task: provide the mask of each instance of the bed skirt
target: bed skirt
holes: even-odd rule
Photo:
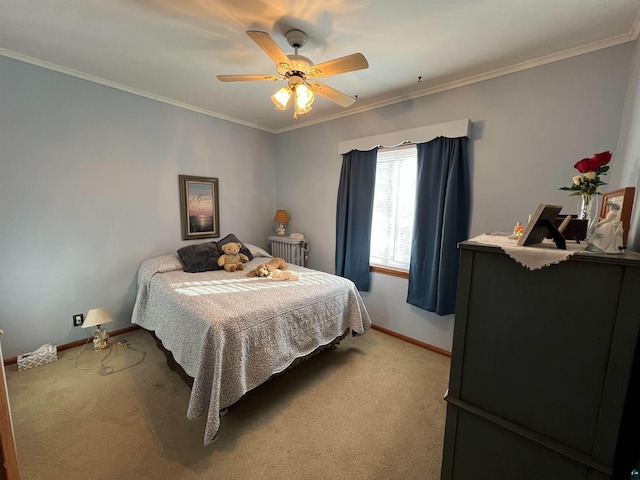
[[[165,348],[162,342],[157,336],[154,331],[147,330],[155,340],[158,347],[164,354],[169,368],[177,373],[190,389],[193,386],[194,378],[188,375],[185,371],[175,359],[171,351]],[[342,335],[338,336],[332,341],[325,345],[320,346],[310,353],[304,356],[296,358],[284,371],[273,374],[267,381],[281,374],[298,365],[308,359],[326,350],[335,349],[344,338],[349,334],[350,330],[348,327]]]

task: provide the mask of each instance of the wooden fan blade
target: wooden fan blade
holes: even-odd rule
[[[315,65],[309,69],[308,75],[314,77],[324,77],[368,68],[369,65],[365,57],[360,53],[350,55]]]
[[[229,82],[252,81],[274,81],[279,80],[279,77],[267,74],[263,75],[256,74],[254,75],[217,75],[218,79],[223,82]]]
[[[345,108],[351,106],[355,101],[355,99],[335,89],[324,84],[317,82],[313,82],[315,83],[310,83],[312,91],[317,94],[332,101]]]
[[[290,60],[284,52],[268,33],[259,31],[248,31],[246,32],[257,45],[278,65],[281,63],[289,64]]]

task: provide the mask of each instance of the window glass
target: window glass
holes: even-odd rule
[[[377,156],[377,164],[372,225],[370,263],[374,265],[379,265],[408,270],[410,258],[414,218],[416,176],[417,172],[416,147],[413,144],[390,148],[379,149]]]

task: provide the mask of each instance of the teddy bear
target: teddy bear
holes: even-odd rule
[[[239,271],[244,269],[243,262],[249,261],[248,257],[240,252],[242,245],[236,242],[229,242],[219,247],[224,253],[218,258],[218,266],[223,267],[226,271],[231,272]]]
[[[269,278],[280,281],[287,280],[300,280],[300,273],[293,271],[286,271],[279,269],[275,269],[270,272]]]
[[[284,259],[276,257],[271,260],[265,264],[258,265],[255,269],[250,271],[247,276],[252,277],[256,276],[259,277],[268,277],[272,271],[276,269],[283,270],[287,270],[287,265]]]

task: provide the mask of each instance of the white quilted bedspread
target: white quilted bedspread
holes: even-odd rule
[[[247,276],[247,272],[269,259],[258,257],[245,264],[245,271],[231,273],[224,271],[184,273],[178,255],[166,255],[147,260],[141,265],[138,275],[138,292],[131,322],[154,332],[183,368],[194,380],[187,416],[192,419],[208,414],[204,445],[214,441],[220,426],[219,411],[233,404],[247,392],[288,367],[297,358],[309,354],[318,347],[329,343],[350,328],[354,335],[362,335],[370,328],[371,322],[361,297],[353,283],[341,277],[293,265],[288,266],[301,274],[300,281],[281,281]]]

